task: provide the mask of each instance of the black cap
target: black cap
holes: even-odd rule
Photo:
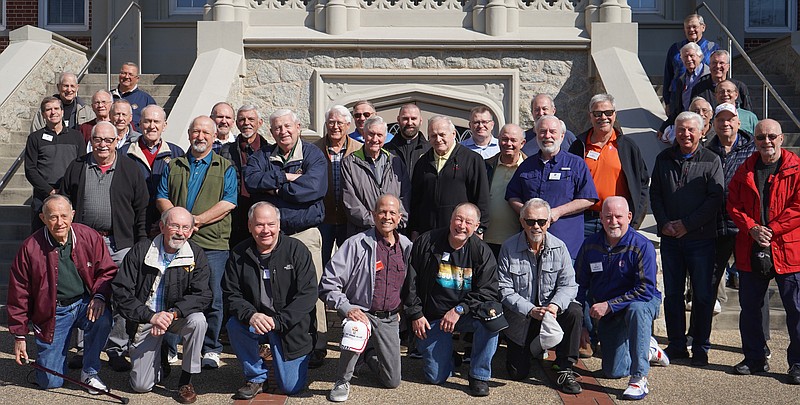
[[[484,325],[488,329],[492,332],[498,332],[509,327],[508,323],[503,314],[503,306],[499,303],[495,301],[490,301],[481,304],[475,312],[474,317],[480,320]]]

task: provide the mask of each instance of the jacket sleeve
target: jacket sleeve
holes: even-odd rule
[[[632,159],[635,164],[634,168],[640,177],[640,187],[638,199],[633,202],[636,206],[636,215],[631,224],[637,230],[642,224],[647,213],[649,198],[650,178],[646,163],[643,158],[640,150],[637,145],[630,140],[627,141],[632,145],[629,146],[632,152]],[[632,196],[634,199],[636,196]]]
[[[304,152],[302,167],[302,175],[294,181],[283,183],[278,189],[278,195],[284,200],[291,203],[310,203],[322,199],[327,194],[328,178],[328,167],[326,159],[320,150],[316,147],[310,144],[303,144]]]
[[[800,190],[800,181],[798,181],[798,174],[785,179],[785,181],[795,181],[788,188],[794,192],[789,193],[789,197],[785,203],[782,210],[775,217],[770,219],[768,225],[773,231],[775,236],[782,235],[793,231],[800,227],[800,196],[797,191]],[[794,240],[787,243],[797,243]]]
[[[343,244],[331,258],[324,269],[319,286],[319,296],[326,304],[329,308],[337,310],[340,316],[345,317],[350,310],[354,308],[350,303],[347,296],[343,291],[345,285],[349,283],[353,265],[352,261],[356,260],[358,256],[353,248],[355,244],[352,238],[347,240]]]
[[[405,297],[404,306],[404,310],[406,314],[412,321],[423,317],[422,301],[418,295],[418,279],[417,274],[418,270],[424,270],[425,262],[427,259],[429,234],[424,234],[414,241],[407,267],[406,276],[401,296]]]
[[[411,180],[411,184],[417,185],[417,189],[415,193],[411,193],[409,201],[409,221],[407,227],[409,234],[414,231],[418,231],[421,227],[421,218],[423,206],[423,197],[424,189],[422,189],[422,181],[424,174],[422,166],[425,164],[423,158],[421,158],[414,167]],[[424,158],[427,155],[423,155]]]
[[[314,265],[311,254],[305,246],[298,242],[294,244],[295,248],[291,255],[294,260],[294,275],[296,286],[296,292],[294,296],[290,298],[288,296],[286,304],[274,318],[276,331],[281,332],[289,330],[299,323],[313,311],[318,297],[318,285]]]
[[[266,148],[262,148],[248,159],[247,165],[241,169],[244,180],[244,184],[248,192],[252,194],[263,193],[271,191],[278,190],[287,180],[284,172],[278,169],[270,163],[266,152]]]
[[[139,175],[139,168],[132,164],[130,166],[129,180],[133,182],[134,198],[133,202],[134,222],[133,237],[134,235],[134,243],[147,239],[146,221],[147,207],[149,203],[149,191],[143,177]]]
[[[663,98],[668,104],[670,99],[672,88],[671,90],[671,85],[674,78],[674,68],[672,64],[672,57],[678,50],[676,44],[673,44],[669,49],[666,56],[663,79],[664,79],[662,88]]]
[[[212,292],[209,285],[211,270],[206,256],[202,249],[193,247],[193,252],[195,256],[195,269],[189,274],[190,280],[188,288],[184,293],[182,299],[174,303],[175,308],[177,308],[180,316],[184,317],[190,314],[195,313],[202,312],[208,307],[212,300]],[[170,271],[185,271],[182,269],[170,269]]]
[[[470,185],[471,191],[470,201],[475,201],[481,213],[480,226],[485,229],[489,227],[490,223],[489,199],[490,189],[488,180],[488,176],[483,159],[478,158],[473,160],[472,170],[473,176],[472,180],[473,184]]]
[[[112,286],[115,302],[119,311],[124,318],[130,321],[144,324],[149,323],[155,312],[153,311],[136,297],[136,289],[138,278],[141,274],[140,267],[143,263],[144,259],[143,254],[147,250],[137,243],[129,252],[122,261],[119,271],[113,281]]]
[[[360,170],[353,161],[354,157],[351,155],[344,159],[341,166],[342,194],[342,199],[348,221],[352,223],[359,228],[367,228],[373,225],[371,210],[359,199],[357,194],[360,187],[356,183],[354,170]]]
[[[472,242],[470,249],[479,249],[479,253],[473,257],[479,258],[480,262],[476,264],[473,259],[473,282],[472,291],[468,292],[462,301],[465,305],[465,314],[477,310],[480,305],[486,302],[500,300],[499,291],[497,269],[496,261],[489,247],[484,243],[475,235],[469,237]]]
[[[619,296],[608,300],[611,311],[616,313],[626,308],[633,302],[644,301],[642,302],[650,301],[653,297],[653,292],[657,290],[656,281],[657,266],[655,249],[651,243],[646,243],[641,247],[636,267],[634,284],[632,288]]]
[[[33,136],[29,136],[26,143],[24,158],[24,170],[26,179],[30,182],[34,190],[34,196],[47,196],[53,189],[40,173],[38,169],[38,149],[40,146]]]
[[[14,259],[11,266],[7,294],[8,330],[12,335],[23,336],[28,334],[29,310],[29,304],[31,299],[36,297],[31,291],[34,287],[38,290],[39,286],[32,286],[28,269],[33,265],[30,259],[26,243],[23,244]],[[47,259],[43,257],[41,259],[43,263]]]
[[[510,272],[510,250],[506,244],[503,244],[500,250],[497,263],[499,283],[499,290],[502,304],[520,314],[527,316],[535,306],[531,301],[521,296],[514,288],[513,276]]]
[[[729,192],[726,207],[730,217],[738,228],[740,232],[747,232],[754,226],[759,225],[759,221],[751,215],[757,215],[761,212],[751,213],[749,208],[746,204],[746,201],[751,201],[752,197],[752,192],[746,184],[747,167],[747,161],[744,164],[740,165],[730,182],[728,186]]]
[[[717,213],[722,205],[723,199],[724,178],[721,164],[716,154],[709,152],[715,156],[709,172],[704,176],[707,183],[706,192],[706,196],[701,205],[689,215],[681,219],[688,232],[697,229],[711,221],[715,221]]]
[[[102,295],[106,302],[112,297],[112,281],[115,277],[118,271],[118,266],[111,258],[107,246],[99,234],[92,230],[87,242],[93,243],[89,250],[94,253],[94,267],[95,277],[91,292],[93,296],[98,295]]]
[[[411,192],[411,181],[408,175],[408,170],[405,164],[399,157],[394,157],[393,159],[396,163],[393,168],[394,172],[397,177],[400,184],[400,193],[399,197],[401,201],[401,212],[402,216],[401,223],[401,228],[408,227],[409,220]]]
[[[559,266],[560,270],[558,271],[557,284],[555,288],[555,293],[549,302],[558,306],[561,311],[566,310],[570,303],[576,298],[578,289],[575,278],[575,272],[572,261],[566,246],[559,250],[562,253],[557,262]]]
[[[252,315],[258,312],[256,307],[245,298],[242,291],[244,281],[242,266],[237,265],[237,260],[240,260],[237,249],[231,252],[227,262],[224,276],[221,283],[223,294],[223,303],[227,312],[241,323],[248,324]]]
[[[76,160],[70,163],[67,167],[59,190],[59,194],[63,195],[69,199],[74,207],[78,207],[77,200],[79,198],[78,193],[80,178],[79,170],[83,168],[83,163]]]

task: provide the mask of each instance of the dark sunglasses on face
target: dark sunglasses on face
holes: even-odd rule
[[[755,139],[759,141],[765,141],[768,137],[770,141],[772,141],[776,140],[779,135],[780,137],[780,134],[764,134],[760,135],[757,135],[756,134]]]
[[[354,113],[353,116],[355,118],[359,118],[363,117],[364,118],[369,118],[373,114],[369,112],[365,112],[363,113]]]
[[[604,115],[608,117],[614,116],[615,110],[605,110],[603,111],[591,111],[591,113],[595,118],[599,118],[603,116]]]
[[[549,219],[535,219],[525,218],[524,221],[527,225],[533,227],[535,223],[539,225],[539,227],[543,227],[547,224],[548,220]]]

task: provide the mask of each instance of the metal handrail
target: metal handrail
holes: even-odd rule
[[[140,5],[136,2],[132,1],[114,25],[100,45],[86,63],[77,76],[79,83],[87,73],[90,65],[98,55],[101,50],[105,47],[106,51],[106,58],[107,84],[106,88],[111,89],[111,51],[110,40],[115,31],[131,10],[135,7],[137,11],[136,38],[137,36],[137,61],[139,68],[139,74],[143,73],[141,64],[142,58],[141,32],[142,20],[142,10]]]
[[[12,164],[7,172],[3,176],[0,180],[0,193],[5,189],[10,182],[12,178],[21,165],[23,161],[24,157],[24,148],[23,150]]]
[[[764,89],[763,103],[764,111],[764,119],[768,118],[768,92],[772,94],[778,103],[787,114],[797,127],[800,127],[800,121],[791,110],[764,75],[757,67],[743,48],[728,29],[705,2],[703,2],[695,8],[696,12],[703,8],[707,10],[723,31],[727,36],[730,44],[734,45],[744,59],[762,82]]]

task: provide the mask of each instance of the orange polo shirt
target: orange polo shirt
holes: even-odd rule
[[[622,169],[621,163],[618,150],[617,133],[616,128],[609,140],[601,147],[597,147],[590,142],[593,131],[593,128],[589,132],[585,141],[586,146],[584,159],[592,176],[600,200],[588,209],[598,212],[601,211],[603,201],[608,197],[613,196],[623,196],[630,201],[630,193],[627,186],[627,181]]]

